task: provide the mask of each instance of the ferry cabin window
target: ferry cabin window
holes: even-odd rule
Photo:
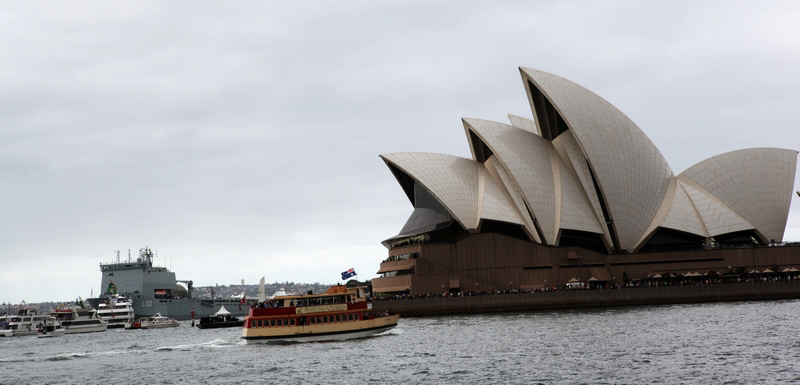
[[[295,319],[293,318],[291,319],[290,320],[290,324],[291,326],[295,326]]]
[[[341,322],[341,317],[342,316],[338,315],[336,317],[336,322]]]
[[[251,327],[256,327],[256,321],[251,321]]]
[[[275,326],[275,322],[277,322],[273,319],[274,320],[270,320],[270,326],[274,327]]]
[[[317,322],[314,321],[316,320],[315,317],[309,317],[310,323],[312,325],[313,325]]]
[[[322,323],[321,317],[316,317],[316,319],[318,324]]]

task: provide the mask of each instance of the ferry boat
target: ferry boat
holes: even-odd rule
[[[127,260],[121,260],[117,250],[115,262],[99,264],[102,275],[100,296],[85,300],[92,308],[99,309],[100,303],[115,294],[123,295],[132,302],[136,319],[150,317],[157,313],[178,320],[190,320],[193,314],[197,317],[211,316],[224,305],[236,316],[244,316],[249,306],[256,300],[247,298],[243,304],[240,298],[193,298],[193,280],[176,280],[176,274],[165,267],[155,265],[155,256],[152,250],[146,247],[139,250],[139,257],[133,260],[129,253]]]
[[[80,309],[73,307],[59,307],[51,313],[65,328],[67,334],[95,332],[106,331],[108,323],[100,318],[95,309]]]
[[[117,294],[115,294],[101,300],[98,307],[97,312],[100,318],[108,322],[108,328],[123,328],[126,323],[134,322],[135,316],[134,308],[131,301],[125,297]]]
[[[386,313],[378,314],[372,311],[372,304],[366,300],[363,286],[347,288],[344,284],[330,287],[324,294],[314,294],[277,296],[251,308],[244,322],[242,337],[246,343],[261,342],[273,340],[312,341],[326,341],[365,337],[392,329],[397,325],[400,316]]]
[[[154,316],[142,319],[140,322],[140,328],[143,329],[166,328],[167,327],[176,327],[181,324],[175,319],[164,316],[157,312]]]
[[[45,324],[48,320],[53,319],[53,316],[46,314],[40,314],[36,308],[28,307],[20,307],[15,315],[7,315],[0,317],[0,324],[3,330],[0,335],[5,336],[17,336],[36,335],[40,327]]]

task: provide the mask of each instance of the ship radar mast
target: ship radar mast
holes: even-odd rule
[[[140,252],[140,257],[143,262],[145,262],[147,267],[152,267],[153,261],[153,254],[151,250],[147,247],[140,249],[139,254]]]

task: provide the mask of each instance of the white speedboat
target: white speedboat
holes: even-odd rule
[[[144,329],[162,328],[169,327],[176,327],[180,325],[179,321],[175,320],[175,319],[163,316],[159,313],[157,313],[151,317],[148,317],[141,320],[141,328]]]
[[[109,297],[101,299],[97,311],[99,317],[107,322],[108,322],[108,328],[120,328],[124,327],[126,323],[132,323],[135,318],[133,304],[128,298],[116,294]]]
[[[44,325],[38,330],[38,338],[42,338],[57,337],[62,336],[66,334],[66,330],[60,322],[54,318],[45,321]]]
[[[105,331],[108,326],[108,322],[104,321],[97,315],[97,311],[93,309],[78,309],[74,307],[57,308],[52,314],[65,328],[67,334]]]

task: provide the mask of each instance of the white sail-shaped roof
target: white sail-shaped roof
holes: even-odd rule
[[[704,238],[708,237],[708,233],[701,219],[693,202],[689,197],[683,184],[673,177],[670,181],[670,185],[660,208],[656,216],[637,246],[637,250],[646,244],[650,237],[654,235],[659,228],[674,230]]]
[[[484,164],[489,174],[498,181],[498,187],[502,189],[507,198],[516,210],[517,216],[521,219],[528,237],[536,243],[541,243],[542,241],[533,223],[533,218],[529,215],[525,201],[519,187],[509,176],[503,165],[498,161],[496,155],[491,155]]]
[[[625,115],[605,100],[587,89],[560,77],[545,72],[524,68],[520,68],[530,99],[532,110],[537,111],[533,104],[538,101],[531,96],[531,85],[537,88],[554,107],[578,142],[590,165],[606,203],[621,249],[633,250],[646,231],[657,212],[667,191],[672,172],[666,161],[648,137]],[[541,118],[537,116],[535,120],[539,122]]]
[[[559,214],[560,222],[558,226],[561,229],[569,229],[601,234],[605,233],[603,229],[580,185],[573,177],[566,165],[559,157],[558,160],[558,177],[557,190],[560,190],[561,201],[559,207]]]
[[[781,241],[785,229],[795,176],[798,151],[792,150],[769,148],[754,148],[730,152],[716,156],[699,163],[683,172],[680,176],[689,179],[706,190],[737,215],[754,226],[757,231],[765,237],[764,241],[768,242],[772,240]]]
[[[555,189],[553,183],[554,179],[549,147],[552,147],[549,141],[522,129],[496,122],[476,119],[463,119],[465,129],[474,132],[491,150],[498,158],[515,182],[520,188],[525,200],[540,228],[547,244],[554,244],[557,233],[555,209]]]
[[[756,229],[753,225],[735,212],[723,202],[692,180],[682,175],[677,178],[689,198],[703,223],[709,237],[741,231]]]
[[[489,219],[494,219],[521,225],[522,221],[517,216],[511,204],[507,200],[492,178],[488,175],[482,163],[467,159],[454,156],[428,153],[396,153],[383,155],[384,160],[391,163],[417,181],[429,191],[448,211],[459,223],[464,229],[475,230],[479,225],[479,219],[484,215]]]
[[[678,242],[680,247],[698,247],[712,237],[728,241],[756,236],[763,242],[782,240],[791,201],[798,151],[768,148],[740,150],[716,156],[695,165],[676,177],[655,145],[627,116],[601,97],[570,81],[542,71],[520,68],[534,119],[508,114],[511,125],[478,119],[462,119],[473,159],[429,153],[402,153],[382,155],[409,196],[425,196],[426,202],[439,203],[416,209],[409,222],[416,225],[414,235],[455,219],[467,231],[481,231],[484,219],[521,226],[531,241],[551,245],[576,243],[610,251],[654,250]],[[424,209],[437,211],[435,216],[427,215]],[[489,226],[493,232],[505,227]],[[509,233],[515,236],[521,235],[512,228]]]
[[[507,114],[512,126],[519,128],[537,135],[541,137],[541,133],[538,127],[534,121],[526,118],[511,114]]]
[[[591,173],[588,167],[588,163],[572,133],[567,131],[557,137],[552,141],[555,148],[570,171],[578,180],[583,190],[583,192],[588,199],[590,206],[593,210],[594,216],[602,230],[607,245],[613,245],[610,233],[604,219],[602,208],[596,191]]]
[[[523,221],[514,209],[505,193],[485,167],[480,168],[479,183],[479,196],[480,208],[479,217],[482,219],[487,219],[522,225]]]

